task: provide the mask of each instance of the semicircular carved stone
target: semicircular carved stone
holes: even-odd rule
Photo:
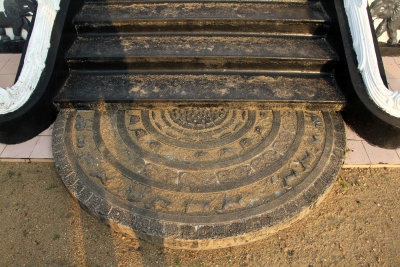
[[[143,109],[114,111],[61,111],[54,128],[53,152],[60,175],[70,193],[90,212],[117,230],[127,232],[154,242],[160,242],[169,247],[193,249],[207,249],[237,245],[262,238],[302,217],[326,193],[340,168],[344,157],[345,140],[343,124],[338,114],[334,112],[320,112],[230,109],[219,107],[198,107],[178,109]]]

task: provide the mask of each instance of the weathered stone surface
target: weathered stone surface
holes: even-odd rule
[[[312,36],[300,36],[294,35],[289,37],[278,35],[233,35],[200,34],[186,33],[162,34],[133,33],[122,37],[118,34],[102,35],[85,35],[78,38],[73,44],[66,55],[69,66],[73,69],[92,69],[97,70],[111,67],[115,69],[208,69],[258,69],[262,70],[311,71],[316,72],[325,69],[331,70],[338,57],[325,38]]]
[[[181,105],[184,100],[189,105],[195,102],[205,101],[209,102],[216,101],[228,101],[232,104],[246,106],[247,102],[252,102],[256,105],[262,105],[272,107],[286,107],[305,105],[321,110],[340,110],[345,102],[344,98],[338,90],[335,80],[330,75],[302,74],[276,74],[270,73],[244,74],[225,74],[213,75],[204,73],[192,74],[156,74],[150,72],[146,74],[133,72],[121,74],[111,74],[84,72],[75,72],[70,75],[63,89],[56,99],[56,103],[63,107],[70,104],[74,106],[93,105],[107,103],[118,103],[125,109],[134,103],[138,103],[146,101],[156,102],[169,101],[179,101],[176,106]],[[130,124],[138,123],[138,118],[134,116],[130,120]]]
[[[153,1],[86,1],[74,21],[78,34],[66,56],[71,72],[63,88],[55,100],[61,110],[54,128],[53,151],[60,175],[70,193],[89,212],[115,229],[169,247],[189,249],[210,249],[237,245],[256,240],[289,225],[306,214],[325,195],[341,166],[345,148],[343,124],[337,112],[346,103],[335,80],[334,69],[338,64],[338,54],[330,43],[329,19],[319,1],[295,0],[239,1]]]
[[[217,1],[213,2],[192,3],[184,2],[177,3],[173,1],[154,2],[150,3],[128,1],[107,5],[92,2],[85,5],[75,18],[75,23],[79,33],[107,31],[105,32],[171,31],[230,31],[266,32],[301,33],[305,34],[326,33],[328,19],[318,2],[300,3],[296,0],[297,4],[290,0],[285,4],[272,1],[252,1],[254,3]]]
[[[298,217],[324,194],[329,187],[341,165],[344,152],[344,129],[339,116],[333,112],[324,112],[229,109],[215,105],[211,107],[190,107],[179,109],[147,109],[98,111],[69,110],[62,111],[55,126],[55,158],[57,166],[63,169],[60,174],[68,189],[84,208],[107,223],[144,236],[149,235],[165,241],[167,245],[182,248],[190,248],[195,244],[196,249],[228,246],[234,239],[237,244],[257,239],[274,229]],[[76,174],[76,184],[71,186],[70,173]],[[130,213],[129,218],[122,219],[120,214]],[[82,121],[88,122],[82,129]],[[81,140],[85,140],[85,146],[81,145]],[[334,150],[339,155],[331,155]]]

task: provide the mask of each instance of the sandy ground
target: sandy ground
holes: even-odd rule
[[[115,233],[82,210],[73,200],[62,185],[52,163],[0,163],[0,266],[7,266],[197,266],[272,266],[286,265],[298,266],[343,265],[371,266],[378,265],[393,266],[400,265],[400,169],[362,169],[342,170],[337,181],[325,200],[309,216],[288,228],[261,241],[242,246],[218,250],[196,252],[164,249]]]

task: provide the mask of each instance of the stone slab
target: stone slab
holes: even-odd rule
[[[188,249],[211,249],[242,244],[259,239],[301,218],[313,207],[329,188],[341,166],[344,154],[345,138],[343,123],[335,112],[228,109],[216,106],[212,107],[190,107],[178,109],[145,109],[110,111],[93,110],[83,111],[63,110],[56,121],[53,134],[53,149],[56,165],[67,188],[86,210],[116,229],[140,236],[152,242],[162,241],[165,246]]]
[[[29,158],[38,140],[38,136],[34,138],[20,144],[12,145],[7,145],[3,151],[1,155],[1,157],[6,158]]]
[[[347,142],[347,146],[345,160],[345,164],[352,165],[352,164],[369,165],[372,163],[366,151],[362,140],[348,140]]]
[[[314,3],[295,3],[258,2],[249,3],[221,2],[192,3],[182,2],[155,2],[151,3],[139,2],[120,2],[113,5],[104,5],[104,3],[91,3],[84,6],[75,18],[76,29],[81,33],[107,31],[110,32],[169,31],[219,31],[276,32],[314,34],[318,32],[322,33],[326,31],[328,18],[319,5]]]
[[[397,154],[395,150],[384,149],[374,146],[371,145],[364,141],[363,144],[367,153],[369,158],[370,158],[371,162],[376,162],[380,164],[400,164],[400,158]]]
[[[331,69],[336,60],[337,56],[324,38],[292,35],[293,36],[285,36],[241,34],[237,35],[222,33],[218,35],[199,34],[159,33],[139,33],[120,36],[115,34],[100,35],[84,35],[76,40],[66,55],[70,66],[74,69],[147,69],[222,69],[226,70],[233,69],[244,69],[302,71],[318,71]]]
[[[0,70],[0,74],[4,74],[13,75],[15,76],[15,72],[16,74],[20,62],[21,54],[7,54],[8,61],[7,62]]]
[[[330,76],[318,75],[275,74],[267,73],[219,75],[205,74],[171,74],[141,73],[107,74],[87,72],[74,72],[70,76],[62,90],[56,98],[56,102],[60,104],[74,103],[77,105],[85,103],[129,103],[144,101],[153,101],[157,102],[164,101],[216,101],[255,102],[259,104],[284,106],[289,107],[302,107],[306,105],[322,109],[339,110],[346,100],[337,89],[335,82]]]
[[[39,159],[52,159],[53,157],[51,147],[51,136],[40,136],[39,135],[38,140],[30,156],[30,158]]]

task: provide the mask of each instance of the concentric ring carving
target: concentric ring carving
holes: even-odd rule
[[[261,230],[276,224],[285,218],[290,218],[312,204],[327,188],[339,170],[344,150],[344,135],[343,124],[335,113],[292,111],[246,110],[225,110],[214,116],[212,111],[199,112],[212,119],[201,120],[192,114],[188,120],[180,119],[169,110],[155,109],[119,110],[94,111],[63,111],[59,116],[54,130],[53,149],[57,164],[68,162],[64,167],[58,167],[62,178],[70,192],[85,206],[96,215],[138,231],[157,236],[188,240],[210,238],[224,238]],[[199,121],[202,126],[194,126]]]
[[[81,166],[89,176],[110,192],[144,209],[159,210],[176,214],[194,214],[199,215],[218,214],[241,210],[267,203],[281,196],[303,181],[318,163],[325,145],[325,128],[324,117],[321,113],[285,112],[258,110],[219,110],[214,115],[212,111],[198,112],[212,119],[201,120],[186,110],[178,116],[169,110],[148,110],[110,111],[105,112],[93,111],[79,112],[72,117],[75,130],[72,139],[73,150]],[[188,120],[176,119],[186,113],[190,114]],[[194,123],[199,120],[199,124]]]

